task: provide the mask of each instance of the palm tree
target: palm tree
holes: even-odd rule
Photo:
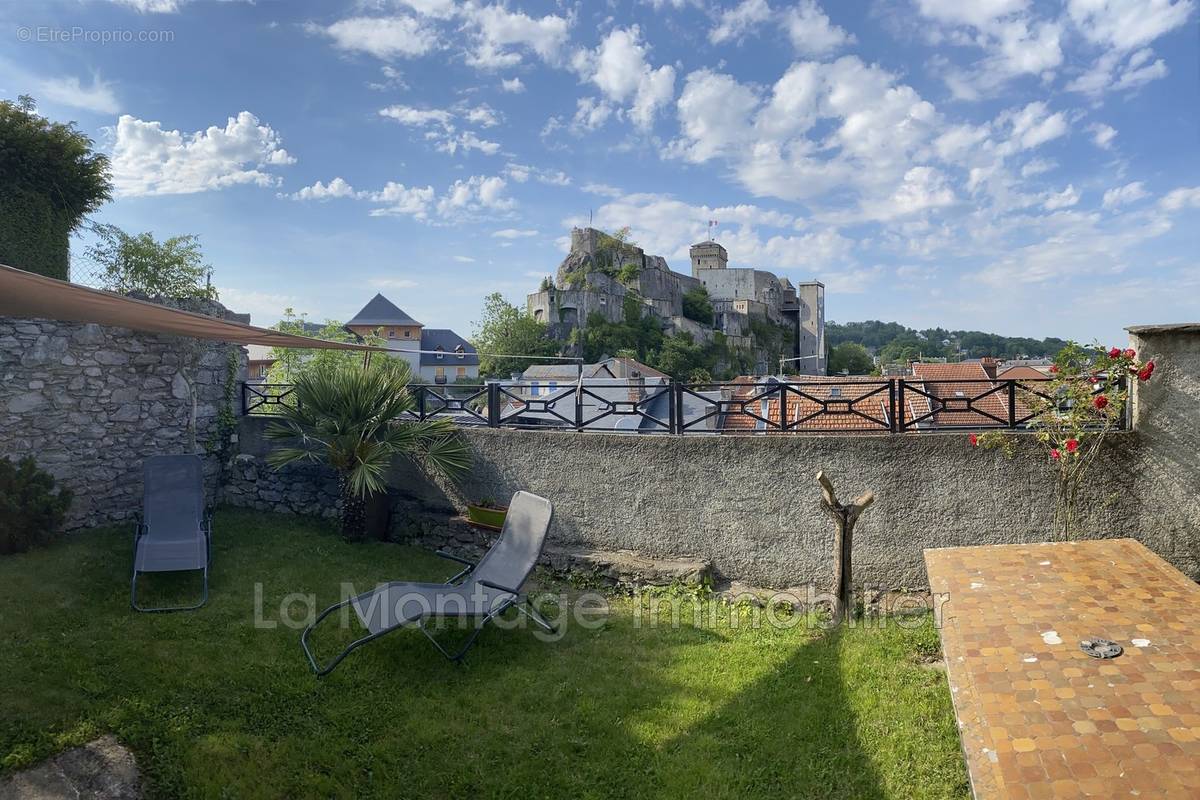
[[[386,490],[385,476],[394,456],[406,456],[452,479],[469,469],[471,460],[469,448],[449,418],[420,421],[402,418],[416,406],[407,385],[411,374],[405,362],[383,357],[369,368],[353,365],[304,372],[294,380],[294,404],[282,406],[277,421],[268,426],[266,437],[282,443],[266,457],[275,469],[298,461],[330,465],[337,471],[342,504],[341,523],[343,536],[350,541],[360,540],[366,532],[366,499]]]

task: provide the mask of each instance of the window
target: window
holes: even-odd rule
[[[456,346],[455,351],[459,360],[465,359],[465,350],[461,344]]]
[[[953,395],[957,398],[961,398],[965,397],[964,391],[960,390],[955,390]]]
[[[404,338],[411,338],[411,330],[409,329],[405,329],[404,332]]]
[[[539,395],[539,385],[537,381],[530,382],[530,394],[535,397]]]
[[[437,355],[436,353],[436,359],[442,360],[444,356],[442,346],[436,346]]]
[[[552,394],[556,390],[557,386],[557,381],[550,381],[548,384],[548,392]]]
[[[829,393],[830,398],[839,398],[842,396],[841,387],[835,386],[830,388]]]
[[[466,367],[460,366],[456,368],[456,378],[462,378],[467,376],[467,372]]]
[[[395,329],[393,328],[389,328],[388,331],[388,338],[390,339],[394,339],[395,337]]]
[[[266,377],[267,373],[267,366],[264,364],[260,364],[258,367],[258,376],[264,378]]]
[[[435,374],[436,378],[443,378],[444,380],[445,374],[445,368],[440,366],[436,367]]]

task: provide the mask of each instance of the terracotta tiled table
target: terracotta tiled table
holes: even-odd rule
[[[1200,798],[1200,587],[1133,539],[936,549],[924,551],[932,590],[941,599],[942,637],[952,695],[974,794],[978,800],[1087,797]],[[1124,647],[1124,654],[1112,660],[1093,659],[1080,650],[1080,641],[1094,636],[1113,640]]]

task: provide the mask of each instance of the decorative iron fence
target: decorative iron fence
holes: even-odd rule
[[[466,426],[654,434],[915,433],[937,431],[1029,428],[1041,400],[1049,400],[1044,380],[922,380],[907,378],[848,378],[783,382],[771,377],[755,383],[628,382],[621,380],[586,380],[582,383],[494,382],[483,384],[411,385],[415,406],[407,416],[412,419],[450,418]],[[291,385],[244,383],[242,390],[242,414],[268,416],[295,399]]]

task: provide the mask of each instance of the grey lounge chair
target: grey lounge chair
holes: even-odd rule
[[[553,633],[556,629],[541,616],[521,590],[540,556],[553,513],[553,506],[548,500],[526,492],[517,492],[512,498],[499,539],[477,564],[441,551],[437,555],[463,564],[465,568],[444,583],[391,582],[327,608],[302,632],[301,643],[313,671],[319,676],[327,675],[353,650],[402,626],[415,624],[446,658],[460,663],[486,623],[513,606],[547,631]],[[332,612],[347,605],[353,608],[369,633],[349,645],[326,666],[319,665],[309,647],[308,637],[320,622]],[[449,653],[425,628],[425,620],[430,617],[476,618],[475,629],[457,652]]]
[[[206,512],[201,459],[199,455],[148,456],[144,462],[143,512],[135,531],[133,572],[131,582],[131,607],[137,611],[154,612],[193,610],[204,605],[208,597],[208,571],[211,558],[211,520]],[[138,605],[137,586],[139,573],[203,570],[203,594],[198,604],[147,608]]]

